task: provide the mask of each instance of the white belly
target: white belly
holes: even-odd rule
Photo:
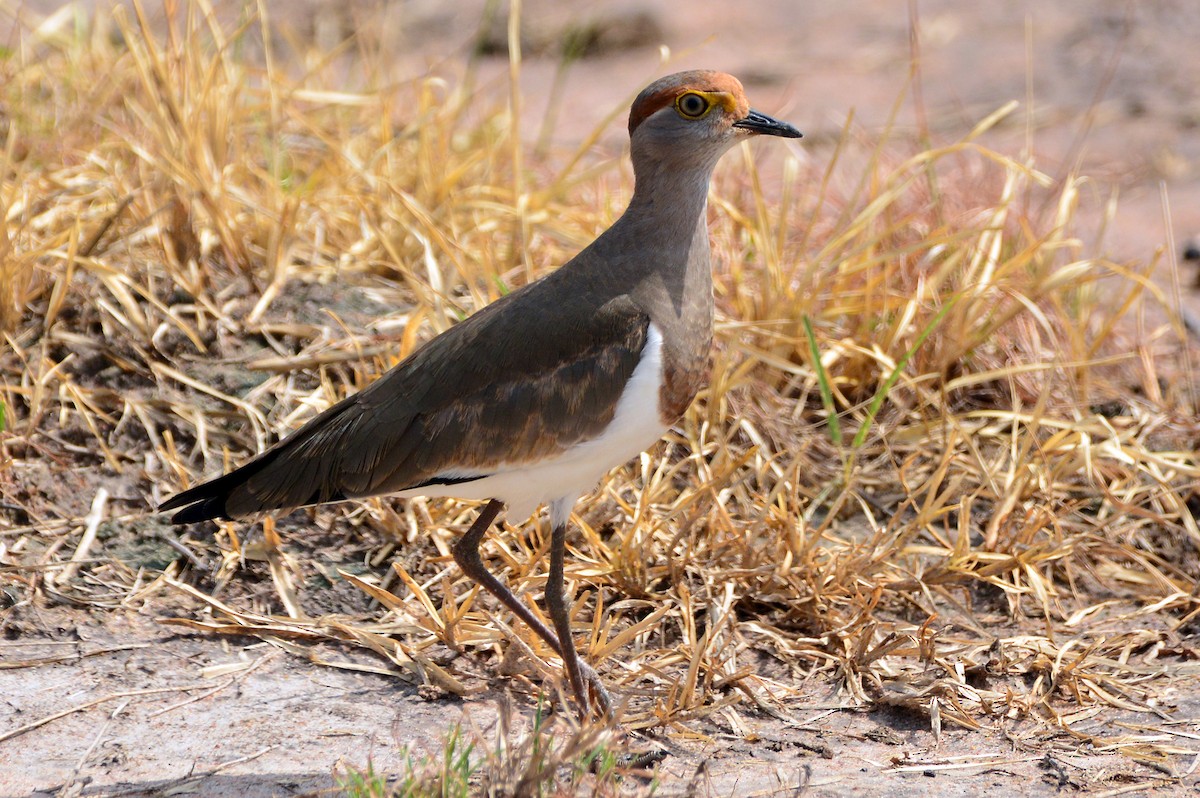
[[[582,494],[592,489],[607,472],[643,451],[658,440],[666,430],[659,413],[659,391],[663,381],[661,332],[651,323],[641,358],[619,399],[614,417],[599,437],[580,443],[550,459],[528,463],[504,463],[488,476],[468,482],[446,485],[431,485],[394,494],[401,497],[421,496],[448,497],[477,500],[497,499],[507,504],[507,518],[513,522],[525,521],[540,504],[564,500],[571,503]],[[464,473],[447,472],[438,476],[450,478],[468,476]]]

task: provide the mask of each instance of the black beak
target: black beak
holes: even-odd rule
[[[772,135],[788,138],[799,138],[803,135],[792,125],[775,119],[751,108],[747,116],[733,123],[733,127],[744,129],[756,134]]]

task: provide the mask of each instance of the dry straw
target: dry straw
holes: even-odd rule
[[[625,704],[626,728],[703,729],[703,717],[766,713],[793,723],[817,690],[846,708],[887,704],[915,709],[933,724],[980,728],[1022,718],[1171,770],[1179,765],[1177,741],[1139,727],[1097,737],[1092,709],[1159,711],[1173,685],[1196,676],[1198,428],[1179,326],[1149,263],[1108,263],[1075,235],[1088,182],[988,148],[987,133],[1021,112],[1005,106],[959,140],[915,152],[891,131],[869,141],[850,124],[835,142],[817,141],[757,169],[751,147],[722,166],[710,202],[720,320],[710,386],[661,445],[617,471],[578,507],[566,573],[577,589],[577,638]],[[139,7],[77,27],[66,11],[24,34],[0,60],[0,325],[3,329],[0,574],[14,602],[38,601],[43,593],[113,609],[154,602],[172,588],[191,599],[178,623],[215,633],[252,635],[324,665],[379,670],[462,695],[480,687],[444,656],[462,648],[499,667],[508,655],[554,656],[461,577],[447,555],[474,508],[450,501],[372,501],[294,513],[272,525],[225,525],[213,541],[194,531],[156,567],[122,560],[102,541],[175,535],[147,510],[160,498],[246,458],[469,313],[564,261],[617,215],[631,179],[615,154],[596,156],[593,135],[578,152],[533,156],[515,136],[516,82],[477,90],[474,75],[367,81],[353,92],[337,77],[348,62],[365,75],[387,75],[381,55],[347,48],[324,59],[296,39],[263,40],[259,17],[230,27],[200,1],[184,5],[163,33],[152,30]],[[486,545],[489,566],[532,599],[543,587],[548,529],[534,522]],[[108,489],[108,523],[99,536],[85,518],[93,495]],[[372,657],[329,656],[322,642]]]

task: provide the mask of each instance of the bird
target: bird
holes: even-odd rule
[[[611,713],[612,701],[598,674],[576,651],[563,575],[567,532],[572,506],[609,471],[649,448],[682,416],[706,381],[713,333],[714,301],[706,211],[710,180],[719,158],[737,143],[756,136],[802,137],[796,127],[750,108],[742,84],[732,75],[708,69],[670,74],[649,84],[633,101],[627,121],[635,186],[626,210],[607,230],[560,268],[501,297],[430,340],[361,391],[344,398],[235,470],[174,495],[159,506],[177,524],[251,517],[267,512],[377,496],[454,498],[487,502],[467,531],[451,547],[459,569],[507,607],[560,657],[579,712]],[[550,560],[544,599],[553,630],[486,568],[478,549],[503,508],[510,523],[526,520],[545,503],[551,524]]]

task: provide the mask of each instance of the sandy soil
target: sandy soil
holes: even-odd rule
[[[506,683],[479,663],[457,661],[453,668],[476,692],[464,700],[428,697],[394,677],[312,665],[256,640],[177,634],[138,612],[98,614],[60,607],[24,611],[8,625],[25,631],[20,641],[0,644],[4,662],[61,657],[60,663],[0,670],[0,734],[8,734],[67,710],[83,707],[0,743],[0,796],[160,796],[184,794],[244,797],[310,795],[332,786],[345,765],[396,775],[403,773],[403,746],[436,754],[446,731],[459,723],[490,741],[496,738],[497,703]],[[943,796],[968,798],[993,788],[1035,797],[1167,784],[1165,777],[1117,755],[1081,750],[1070,737],[1025,721],[981,732],[947,728],[937,740],[926,717],[881,707],[868,712],[838,709],[827,685],[814,684],[787,724],[763,715],[738,730],[719,717],[695,725],[696,737],[636,737],[630,744],[668,752],[658,769],[659,795]],[[1188,689],[1173,716],[1200,717],[1200,693]],[[1120,734],[1119,722],[1146,722],[1144,716],[1107,714],[1095,729]],[[1185,781],[1193,790],[1200,782],[1191,776]]]
[[[465,700],[426,697],[397,678],[314,665],[252,640],[177,633],[136,608],[106,613],[62,606],[6,610],[0,653],[0,744],[0,798],[35,795],[148,795],[263,796],[304,794],[330,786],[340,762],[397,774],[402,743],[437,749],[444,731],[465,718],[489,736],[505,681],[479,663],[453,663],[478,691]],[[1102,246],[1115,258],[1145,260],[1161,244],[1176,253],[1200,225],[1200,102],[1194,83],[1200,72],[1200,5],[1190,0],[1024,2],[998,3],[921,0],[921,85],[928,124],[936,136],[954,137],[1007,100],[1032,98],[1033,142],[1042,169],[1060,175],[1078,160],[1101,198],[1119,188],[1122,209]],[[739,4],[693,3],[686,14],[664,0],[604,4],[527,2],[526,119],[531,140],[541,121],[556,69],[553,44],[570,21],[595,18],[607,37],[567,74],[554,141],[572,142],[661,69],[656,46],[665,41],[678,56],[669,69],[711,65],[742,75],[756,104],[804,129],[811,158],[823,158],[851,110],[867,133],[880,128],[909,77],[910,48],[907,4],[878,0],[807,4],[778,0]],[[977,795],[990,789],[1034,795],[1152,789],[1165,783],[1159,770],[1098,751],[1085,752],[1047,728],[1029,722],[975,732],[948,728],[937,742],[926,719],[878,709],[869,713],[821,709],[832,702],[828,685],[813,684],[811,700],[790,725],[763,715],[752,729],[734,729],[719,717],[696,725],[703,742],[657,741],[671,752],[660,767],[661,795],[686,794],[690,784],[713,795]],[[411,2],[390,9],[378,31],[383,43],[395,51],[397,75],[411,75],[415,66],[460,56],[482,3]],[[371,3],[344,3],[275,13],[322,27],[327,36],[375,11]],[[994,134],[995,144],[1018,151],[1027,137],[1024,115]],[[1200,718],[1200,693],[1185,689],[1176,696],[1175,719]],[[910,103],[900,112],[900,125],[915,134],[920,126]],[[485,71],[500,76],[508,66],[497,57]],[[615,149],[623,138],[619,123],[605,142]],[[16,730],[57,713],[63,715],[15,736]],[[1182,782],[1193,795],[1198,781],[1189,774]],[[66,656],[64,661],[35,665],[28,661]]]

